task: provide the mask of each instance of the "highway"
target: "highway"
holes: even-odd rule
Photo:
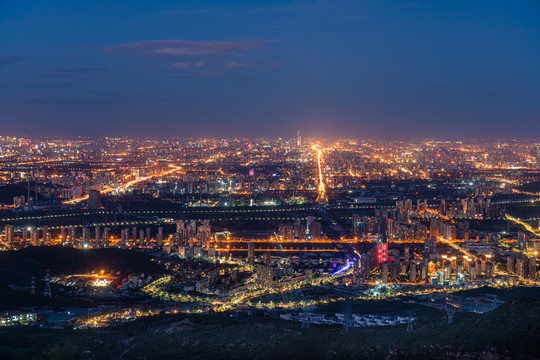
[[[146,181],[158,177],[169,175],[173,173],[181,170],[181,167],[170,164],[169,167],[173,168],[172,169],[158,173],[152,174],[146,176],[142,176],[130,181],[126,182],[126,183],[116,187],[107,187],[99,192],[103,194],[124,191],[128,188],[138,183]],[[65,201],[64,204],[74,204],[79,203],[88,199],[89,195],[84,195],[84,196],[70,200]]]

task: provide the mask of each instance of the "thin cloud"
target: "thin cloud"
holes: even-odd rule
[[[112,54],[133,57],[173,58],[197,56],[220,55],[242,55],[243,52],[261,50],[265,49],[267,44],[273,41],[257,39],[237,41],[201,41],[179,40],[157,40],[136,42],[107,46],[102,49],[105,54]]]
[[[187,68],[191,66],[191,63],[187,62],[178,62],[173,65],[176,68]]]
[[[249,66],[247,63],[239,63],[235,61],[232,61],[228,63],[223,66],[227,69],[241,68],[245,68]]]

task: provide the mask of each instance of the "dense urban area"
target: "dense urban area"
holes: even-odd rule
[[[377,141],[353,139],[303,139],[300,132],[285,139],[193,139],[77,138],[69,139],[0,137],[0,273],[0,358],[110,358],[133,359],[174,357],[173,353],[195,358],[347,358],[353,356],[390,359],[431,357],[501,359],[510,357],[539,358],[534,339],[539,329],[540,297],[537,261],[540,249],[540,142],[530,141]]]

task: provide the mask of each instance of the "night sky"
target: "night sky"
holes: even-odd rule
[[[540,128],[540,1],[453,0],[449,1],[262,1],[138,1],[134,0],[42,1],[0,0],[0,135],[113,136],[136,136],[293,137],[298,129],[306,136],[333,136],[399,139],[539,138]]]

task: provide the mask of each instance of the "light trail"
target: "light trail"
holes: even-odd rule
[[[328,202],[328,198],[327,198],[323,175],[322,171],[321,160],[322,154],[322,150],[318,148],[318,145],[313,145],[313,150],[317,151],[318,172],[319,176],[319,184],[317,201],[326,203]]]
[[[110,193],[117,191],[123,191],[128,188],[138,183],[149,180],[153,178],[158,177],[165,176],[175,172],[181,170],[181,167],[170,164],[169,167],[172,167],[172,169],[158,174],[153,174],[146,176],[139,177],[124,184],[117,187],[107,187],[99,192],[102,194]],[[64,204],[75,204],[84,201],[88,199],[89,195],[85,195],[75,199],[69,200],[64,202]]]
[[[506,219],[511,221],[522,226],[528,231],[532,233],[536,236],[540,237],[540,232],[536,231],[531,225],[518,219],[507,214],[505,214],[505,217]]]
[[[277,248],[273,249],[271,248],[268,248],[264,249],[254,249],[254,251],[259,252],[338,252],[341,250],[335,249],[329,249],[325,248],[317,249],[292,249],[282,248],[284,249]],[[216,251],[220,251],[224,252],[229,251],[243,251],[247,253],[248,249],[242,248],[215,248]]]
[[[514,188],[513,187],[512,192],[519,194],[522,194],[532,196],[540,196],[540,193],[531,192],[523,191]]]
[[[344,267],[340,269],[333,273],[334,276],[337,275],[341,274],[348,270],[352,267],[353,264],[351,263],[347,263]]]
[[[438,237],[438,240],[448,245],[454,249],[461,252],[465,255],[474,259],[478,258],[477,257],[468,251],[464,249],[450,240],[446,239],[445,239],[442,237]]]

